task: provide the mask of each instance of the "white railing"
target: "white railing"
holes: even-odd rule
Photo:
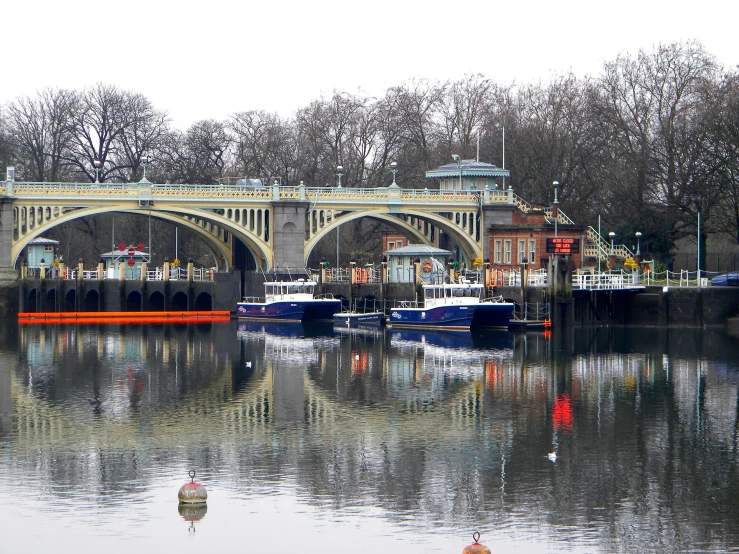
[[[343,268],[340,267],[336,268],[330,268],[326,270],[326,276],[328,282],[341,283],[346,283],[350,282],[351,278],[351,270],[348,268]]]

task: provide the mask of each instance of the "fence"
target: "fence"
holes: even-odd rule
[[[46,279],[77,280],[79,273],[78,269],[74,268],[66,268],[59,270],[52,268],[46,271]],[[114,276],[113,272],[106,273],[104,269],[101,276],[97,270],[83,270],[81,277],[84,280],[95,280],[112,279],[119,280],[119,276]],[[211,268],[193,268],[192,273],[192,281],[213,281],[214,270]],[[146,281],[163,281],[165,276],[164,269],[161,267],[147,270],[146,277]],[[175,281],[180,280],[187,280],[187,269],[180,267],[174,268],[170,267],[169,274],[169,280]],[[140,280],[141,276],[140,269],[126,268],[123,276],[124,280]],[[40,277],[40,269],[26,269],[26,278],[36,278]]]

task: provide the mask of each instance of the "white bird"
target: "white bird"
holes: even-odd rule
[[[557,459],[557,455],[556,452],[551,452],[548,454],[548,458],[551,462],[555,463]]]

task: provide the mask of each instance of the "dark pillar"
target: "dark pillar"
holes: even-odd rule
[[[554,327],[567,328],[573,325],[574,319],[573,308],[574,306],[572,292],[572,276],[574,265],[570,256],[560,255],[554,255],[549,259],[548,274],[548,285],[550,297],[550,302],[551,320]]]

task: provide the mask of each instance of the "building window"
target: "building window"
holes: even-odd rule
[[[524,240],[519,240],[518,243],[518,263],[521,264],[523,263],[523,258],[526,257],[526,241]]]
[[[504,243],[504,264],[509,265],[511,264],[511,257],[512,241],[510,240],[505,240]]]
[[[391,241],[389,242],[388,243],[388,250],[393,250],[395,247],[395,242]]]
[[[494,249],[494,261],[497,265],[502,263],[502,241],[500,240],[495,240]]]
[[[44,252],[53,252],[53,245],[44,245]]]
[[[530,240],[529,241],[529,262],[533,264],[536,256],[536,241],[532,239]]]

